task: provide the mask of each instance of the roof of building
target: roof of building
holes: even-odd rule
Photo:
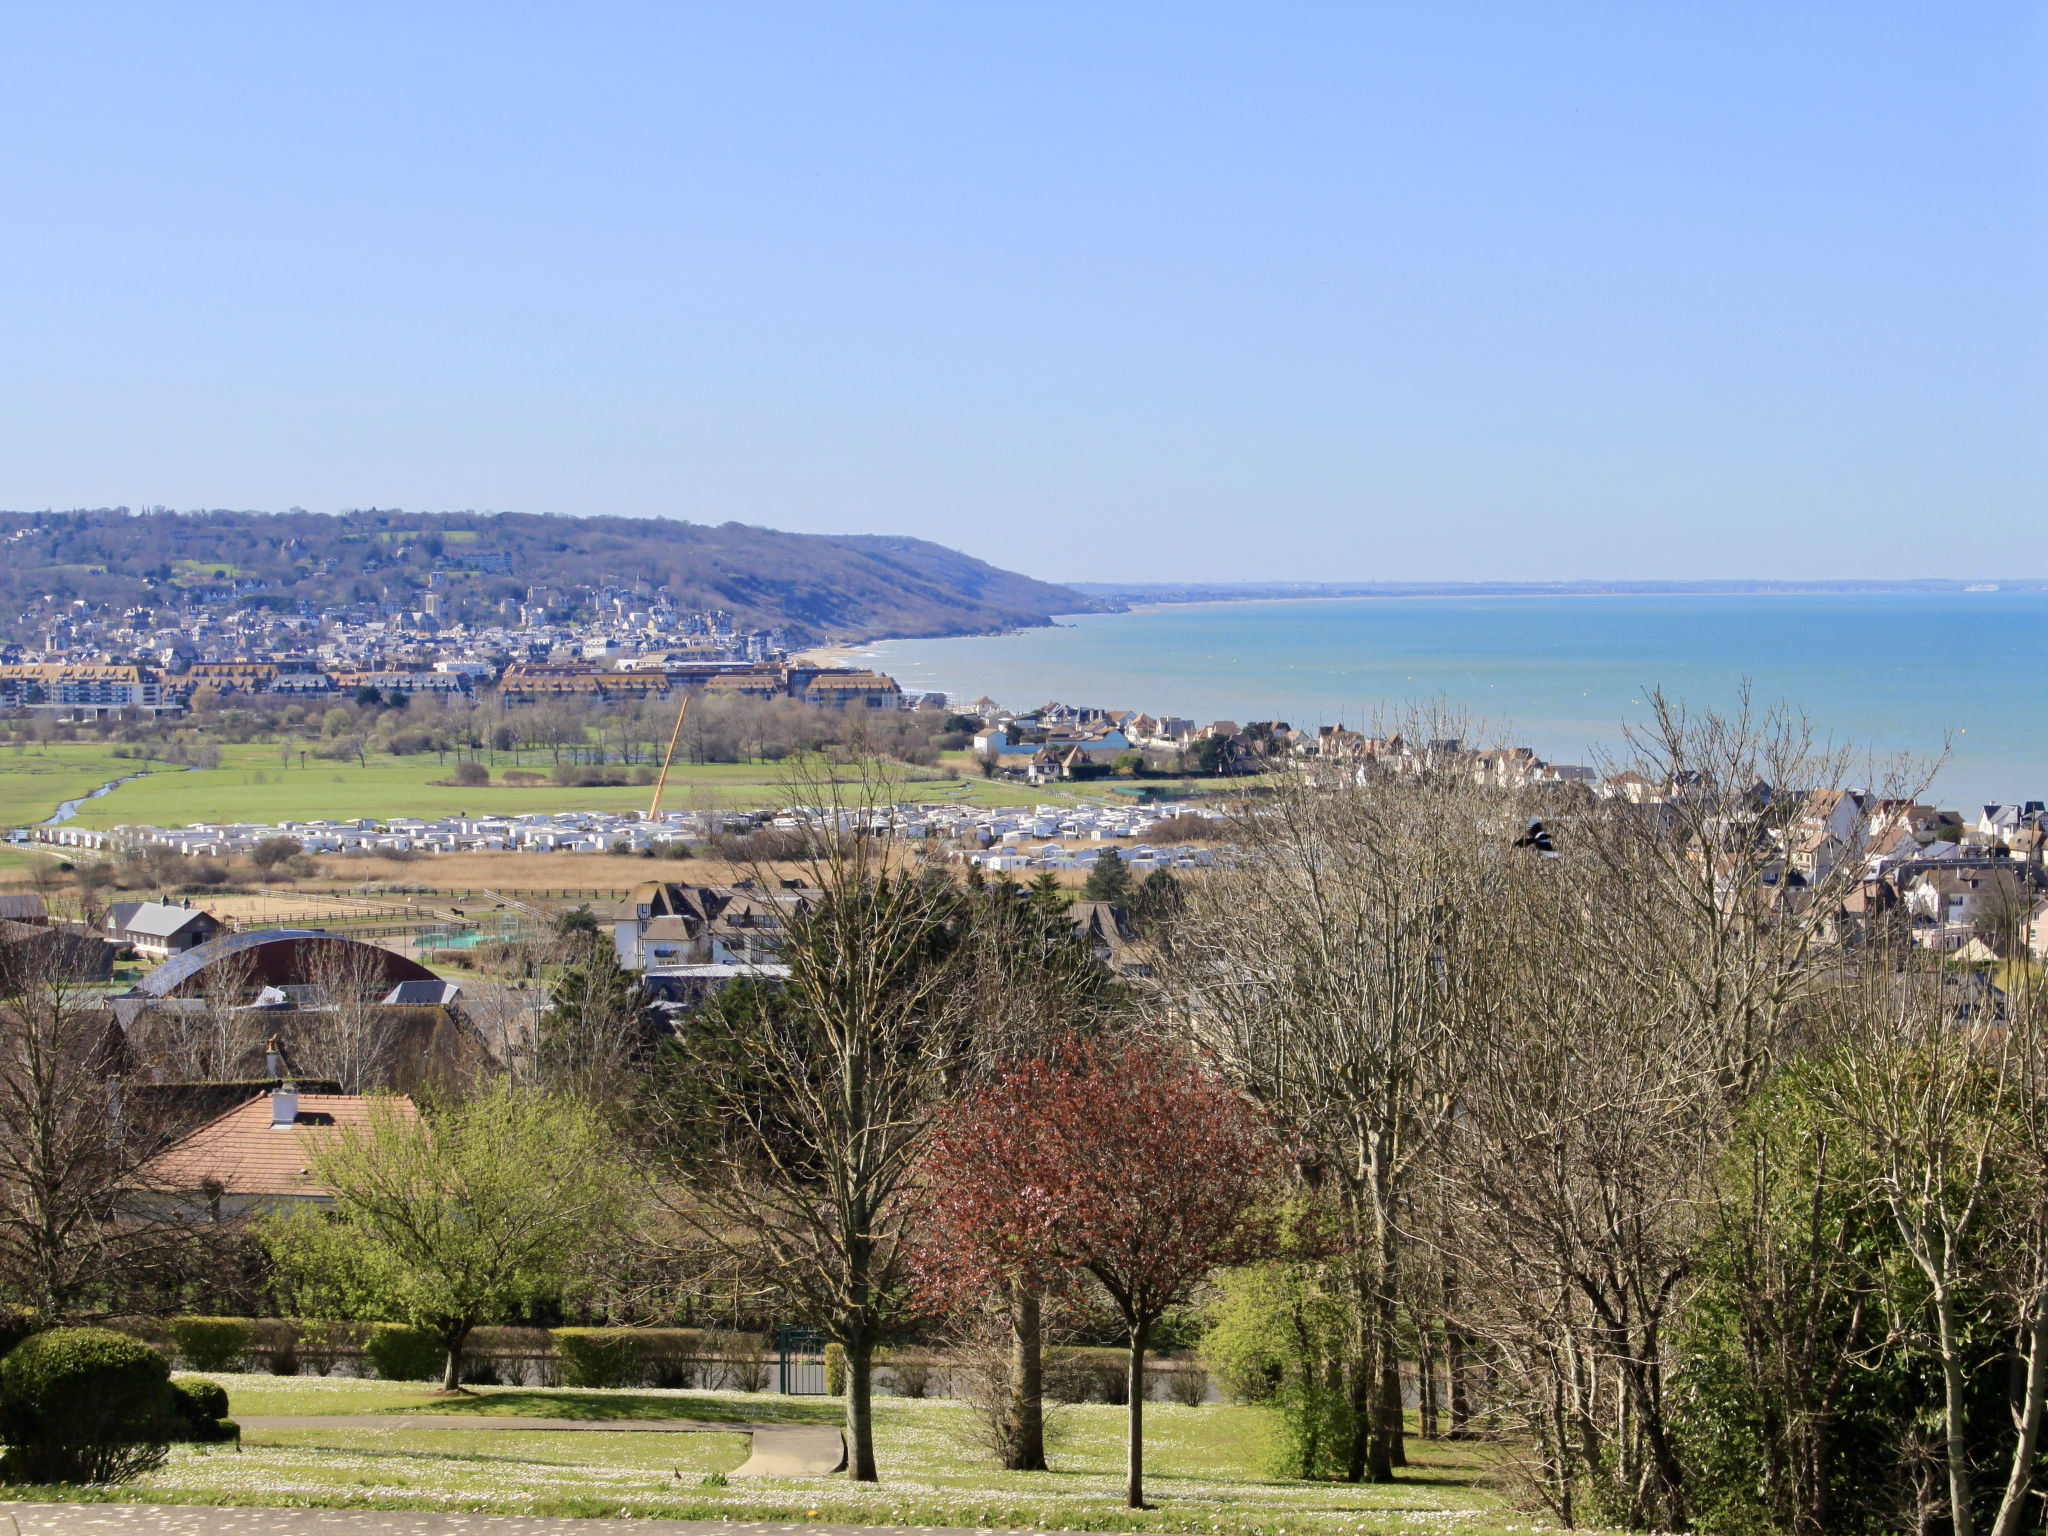
[[[204,969],[226,958],[244,954],[251,955],[250,973],[245,980],[250,986],[303,984],[308,981],[309,959],[320,947],[344,945],[369,952],[380,973],[378,979],[390,987],[404,981],[438,981],[431,970],[400,954],[342,936],[311,929],[269,929],[224,933],[170,958],[141,979],[135,992],[154,998],[169,997],[199,980]]]
[[[140,1176],[144,1187],[161,1190],[197,1190],[216,1183],[225,1195],[331,1198],[332,1192],[311,1174],[312,1152],[346,1127],[368,1128],[376,1105],[409,1120],[418,1116],[410,1098],[340,1094],[300,1094],[292,1123],[274,1125],[273,1094],[259,1094],[200,1126],[145,1165]]]
[[[383,1006],[450,1006],[458,999],[462,989],[458,983],[442,980],[407,980],[400,983],[380,1000]]]
[[[174,905],[164,901],[142,904],[128,919],[124,928],[125,932],[146,937],[169,937],[198,922],[217,924],[217,919],[204,910]]]
[[[0,893],[0,920],[28,923],[40,923],[47,920],[47,913],[42,896],[36,893],[10,893]]]

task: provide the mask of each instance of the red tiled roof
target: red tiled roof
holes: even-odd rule
[[[164,1190],[197,1190],[214,1180],[227,1195],[321,1198],[332,1194],[310,1174],[311,1152],[343,1126],[368,1127],[373,1100],[363,1095],[300,1094],[296,1120],[292,1127],[273,1127],[271,1094],[260,1094],[198,1128],[150,1161],[140,1172],[144,1186]],[[401,1116],[412,1118],[418,1114],[410,1099],[400,1096],[388,1101]]]

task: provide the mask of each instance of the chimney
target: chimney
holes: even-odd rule
[[[298,1095],[295,1083],[283,1083],[270,1095],[272,1110],[271,1129],[290,1128],[295,1124],[298,1108]]]
[[[272,1036],[267,1042],[266,1049],[267,1074],[274,1079],[280,1077],[281,1067],[281,1058],[276,1037]]]

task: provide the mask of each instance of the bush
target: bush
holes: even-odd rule
[[[836,1342],[829,1342],[824,1347],[824,1361],[828,1394],[836,1397],[845,1395],[847,1371],[844,1347]]]
[[[176,1438],[193,1443],[215,1443],[239,1439],[239,1427],[227,1417],[229,1406],[228,1393],[219,1384],[202,1377],[184,1377],[171,1380],[172,1410],[182,1430]]]
[[[641,1340],[630,1330],[595,1328],[557,1328],[549,1332],[563,1364],[563,1384],[574,1387],[601,1388],[624,1386],[634,1379],[641,1361]]]
[[[434,1338],[422,1330],[396,1324],[382,1323],[374,1325],[364,1348],[364,1355],[380,1378],[388,1380],[420,1381],[439,1379],[445,1366],[446,1353]]]
[[[454,768],[454,779],[456,784],[464,786],[481,786],[490,783],[490,771],[486,765],[473,761],[461,761]]]
[[[256,1330],[250,1322],[241,1319],[210,1317],[183,1317],[166,1320],[165,1332],[183,1365],[198,1371],[226,1371],[234,1368],[252,1345]]]
[[[181,1428],[174,1408],[167,1364],[162,1355],[137,1339],[100,1328],[57,1328],[35,1335],[18,1345],[0,1364],[0,1415],[8,1444],[0,1472],[12,1483],[112,1483],[125,1481],[162,1463],[169,1442]]]

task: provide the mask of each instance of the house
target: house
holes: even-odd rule
[[[417,1119],[417,1109],[409,1098],[302,1092],[286,1081],[269,1093],[261,1092],[199,1126],[145,1164],[137,1176],[140,1190],[189,1213],[220,1219],[249,1213],[331,1207],[335,1194],[312,1173],[313,1154],[348,1129],[367,1130],[375,1108],[404,1119]]]
[[[1029,757],[1039,751],[1039,744],[1020,740],[1013,725],[994,724],[973,735],[971,746],[975,756],[982,757],[1013,755]]]
[[[689,886],[664,882],[645,882],[600,916],[610,927],[619,963],[626,969],[646,970],[716,964],[750,966],[776,961],[790,917],[816,899],[816,891],[792,888],[769,892],[736,887]]]
[[[1150,970],[1150,948],[1141,941],[1122,908],[1112,903],[1099,901],[1077,901],[1067,911],[1078,937],[1093,949],[1097,957],[1121,974],[1135,976],[1148,975]]]
[[[222,924],[206,911],[167,901],[143,903],[136,907],[116,936],[143,956],[163,958],[191,950],[213,938],[221,931]]]
[[[2006,842],[2024,827],[2031,825],[2038,826],[2042,820],[2043,802],[2033,802],[1984,805],[1976,829],[1986,837],[1999,842]]]
[[[48,926],[49,919],[42,895],[35,893],[11,893],[0,893],[0,921],[37,926]]]

